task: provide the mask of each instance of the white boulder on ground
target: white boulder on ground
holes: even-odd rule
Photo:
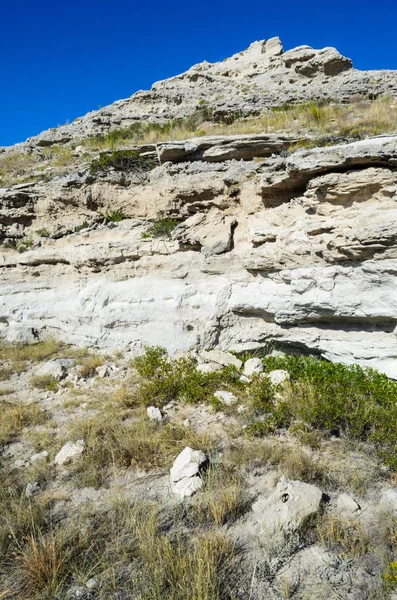
[[[347,517],[352,515],[356,515],[361,509],[360,505],[349,495],[345,493],[343,493],[338,496],[336,503],[336,510],[337,514],[343,517]]]
[[[85,444],[84,440],[79,440],[74,443],[71,441],[67,442],[58,453],[55,458],[54,463],[60,466],[65,465],[71,462],[77,458],[83,453],[85,448]]]
[[[281,530],[288,532],[295,531],[301,526],[305,519],[317,513],[320,507],[323,495],[321,490],[316,486],[298,481],[291,481],[284,477],[282,477],[271,495],[266,498],[261,497],[253,504],[252,509],[257,516],[257,529],[261,532],[275,533]]]
[[[222,366],[234,366],[237,370],[241,369],[242,365],[242,361],[230,353],[219,350],[201,351],[200,358],[205,362],[210,362],[218,364]]]
[[[49,376],[58,381],[64,379],[67,375],[68,368],[72,365],[72,361],[68,359],[56,359],[47,361],[38,367],[35,371],[35,375],[41,377]]]
[[[251,377],[251,376],[256,374],[262,372],[264,368],[262,361],[260,358],[255,357],[250,359],[249,359],[245,362],[244,367],[243,375],[247,377]]]
[[[161,422],[163,418],[161,411],[159,408],[153,406],[149,406],[148,408],[147,406],[147,414],[149,419],[153,421]]]
[[[290,379],[290,376],[288,372],[284,370],[275,370],[268,373],[267,376],[270,380],[272,384],[272,385],[277,386],[282,384]]]
[[[46,462],[48,458],[49,454],[48,452],[44,450],[44,451],[32,455],[30,459],[30,462],[33,464],[42,462]]]
[[[231,392],[220,390],[219,390],[214,393],[215,397],[221,402],[227,406],[234,404],[237,400],[236,396]]]
[[[192,495],[202,487],[203,483],[200,474],[207,461],[205,454],[201,451],[186,447],[178,456],[175,460],[170,470],[171,487],[173,492],[178,495],[181,499]]]

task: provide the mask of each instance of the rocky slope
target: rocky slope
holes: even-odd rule
[[[317,51],[306,44],[284,52],[280,38],[274,38],[255,42],[246,50],[238,53],[220,63],[203,62],[193,66],[186,72],[166,80],[155,83],[150,91],[140,91],[125,99],[76,119],[73,123],[46,131],[37,136],[28,139],[21,149],[49,146],[53,144],[74,142],[139,122],[161,122],[189,117],[198,110],[206,108],[218,120],[229,119],[233,116],[245,117],[251,115],[258,115],[265,109],[291,103],[297,104],[313,100],[334,100],[345,102],[356,96],[374,98],[387,94],[397,97],[397,75],[395,71],[361,71],[354,69],[351,60],[343,56],[334,48],[328,47]]]
[[[308,141],[305,133],[295,137],[288,133],[199,137],[184,141],[155,143],[129,149],[131,157],[138,153],[142,158],[126,168],[89,169],[93,156],[84,156],[75,171],[1,189],[0,221],[2,232],[0,320],[1,334],[10,341],[36,339],[51,334],[71,343],[138,352],[146,345],[160,344],[172,352],[213,347],[238,350],[259,348],[271,342],[280,347],[310,351],[332,360],[375,367],[396,378],[397,337],[396,264],[397,135],[389,135],[318,148],[294,150]],[[255,43],[246,51],[215,65],[201,63],[182,75],[154,85],[151,91],[137,94],[53,132],[45,132],[18,147],[17,151],[61,142],[76,145],[79,139],[140,120],[164,120],[193,114],[203,99],[215,114],[231,112],[252,115],[277,104],[329,97],[345,100],[354,95],[397,94],[396,72],[358,72],[335,49],[313,50],[306,45],[284,53],[278,38]],[[170,237],[143,237],[160,214],[177,221]],[[114,223],[111,215],[117,213],[125,219]]]

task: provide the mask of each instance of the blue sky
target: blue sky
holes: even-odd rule
[[[89,111],[130,95],[138,89],[148,89],[153,82],[176,74],[205,59],[213,63],[245,48],[253,41],[279,35],[286,49],[306,43],[314,47],[335,46],[344,54],[352,58],[356,69],[382,68],[397,69],[396,29],[397,17],[397,3],[392,0],[335,0],[331,2],[296,0],[272,1],[202,0],[198,2],[185,1],[85,0],[68,2],[43,0],[2,0],[0,29],[0,146],[15,143],[48,128],[71,121]]]

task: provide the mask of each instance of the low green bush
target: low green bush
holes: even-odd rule
[[[159,214],[158,218],[148,227],[146,231],[142,233],[142,239],[155,238],[162,238],[169,239],[173,231],[179,223],[177,220],[170,217],[164,217],[163,214]]]
[[[173,400],[191,403],[205,402],[211,402],[215,391],[220,388],[241,388],[243,384],[239,381],[240,373],[233,367],[226,367],[214,373],[202,373],[196,369],[197,363],[192,359],[181,359],[173,361],[169,360],[165,349],[158,347],[147,348],[144,355],[134,359],[133,365],[143,379],[139,388],[139,396],[142,403],[146,405],[154,405],[161,407]]]

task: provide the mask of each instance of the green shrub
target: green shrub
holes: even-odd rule
[[[119,222],[128,218],[128,217],[122,210],[119,210],[108,213],[103,213],[99,211],[98,212],[106,221],[107,222]]]
[[[153,160],[143,157],[136,151],[130,150],[115,150],[110,153],[102,153],[98,159],[92,161],[90,167],[90,174],[94,176],[96,175],[105,173],[112,168],[117,171],[126,172],[144,173],[154,168],[156,165]]]
[[[144,355],[133,360],[133,365],[143,379],[138,392],[141,402],[146,405],[152,404],[161,407],[173,400],[181,401],[190,403],[209,402],[213,401],[213,394],[220,386],[241,389],[243,384],[239,381],[240,373],[233,367],[226,367],[214,373],[203,373],[196,370],[197,363],[192,359],[182,359],[170,361],[165,350],[159,346],[154,348],[147,348]]]
[[[357,365],[346,366],[338,363],[332,363],[312,357],[300,356],[272,357],[268,356],[263,359],[265,373],[277,369],[284,369],[290,373],[291,379],[282,401],[272,405],[267,405],[268,399],[264,397],[264,411],[268,408],[277,421],[286,425],[292,425],[298,421],[308,426],[313,430],[325,430],[334,435],[344,435],[351,439],[373,442],[377,447],[380,454],[392,468],[397,468],[397,460],[395,456],[397,435],[397,382],[389,379],[384,375],[372,369],[364,369]],[[255,398],[256,403],[261,401]]]
[[[170,217],[164,217],[162,213],[160,213],[157,219],[150,225],[146,231],[142,233],[142,239],[153,238],[162,238],[169,239],[172,232],[178,224],[178,221]]]

